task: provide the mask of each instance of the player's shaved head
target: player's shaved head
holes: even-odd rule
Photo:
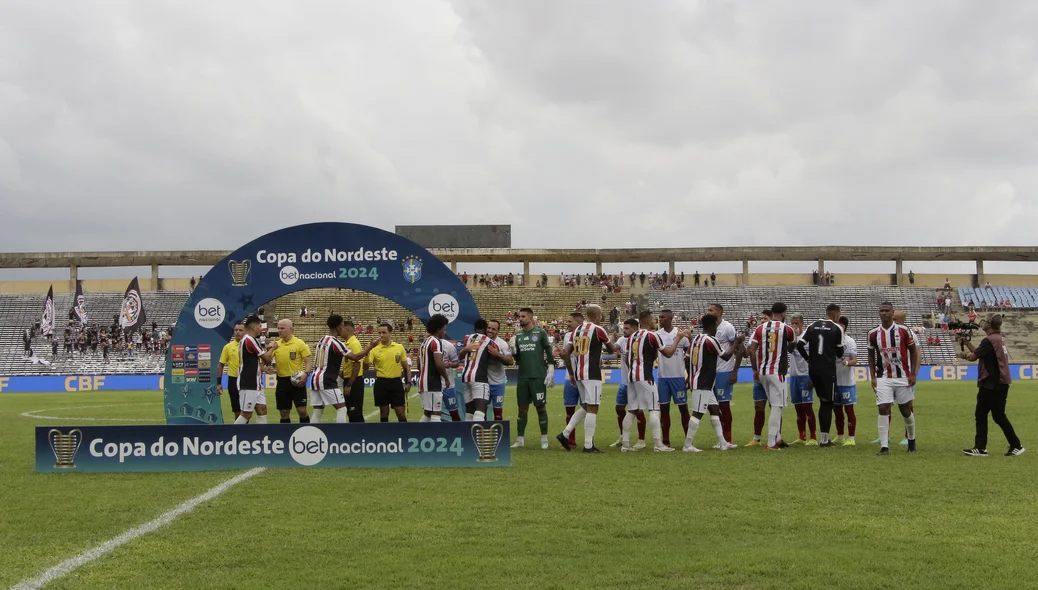
[[[598,323],[597,321],[601,319],[603,314],[602,309],[599,305],[592,304],[586,306],[585,310],[589,319],[591,319],[593,323]]]
[[[895,322],[903,324],[906,322],[906,312],[902,310],[894,310],[892,317]]]

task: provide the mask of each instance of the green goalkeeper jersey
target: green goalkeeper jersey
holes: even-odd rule
[[[530,330],[520,330],[515,333],[513,358],[518,363],[518,379],[545,379],[549,365],[554,369],[554,363],[547,333],[541,327],[535,327]]]

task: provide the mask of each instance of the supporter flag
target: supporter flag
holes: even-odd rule
[[[51,286],[46,297],[41,324],[41,334],[48,337],[53,335],[55,325],[54,310],[53,285]]]
[[[74,305],[73,309],[75,318],[78,322],[85,324],[87,321],[87,314],[85,308],[85,299],[82,286],[82,281],[77,280],[76,287],[76,291]]]
[[[119,325],[125,330],[132,331],[145,324],[146,316],[144,307],[139,288],[138,278],[136,276],[127,287],[119,317]]]

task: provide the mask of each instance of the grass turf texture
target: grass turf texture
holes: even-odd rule
[[[730,452],[621,454],[614,448],[597,457],[561,450],[553,436],[564,427],[560,387],[549,393],[552,449],[542,452],[534,413],[527,431],[528,448],[513,451],[512,469],[268,470],[154,533],[145,536],[53,583],[54,588],[429,587],[476,588],[652,587],[657,588],[1020,588],[1038,577],[1038,563],[1033,559],[1034,527],[1038,511],[1033,453],[1007,458],[1001,433],[992,423],[988,458],[963,458],[961,448],[972,446],[974,387],[966,382],[923,382],[917,392],[919,453],[909,457],[896,443],[903,429],[899,415],[893,420],[891,457],[876,457],[876,409],[869,384],[859,384],[857,447],[829,449],[793,448],[779,453],[744,447]],[[33,426],[47,424],[117,424],[129,420],[162,421],[161,394],[157,392],[0,394],[0,476],[3,480],[0,546],[0,585],[9,586],[151,519],[238,473],[43,475],[33,472]],[[1038,384],[1023,382],[1012,386],[1008,412],[1025,444],[1035,442]],[[753,432],[749,386],[740,384],[735,393],[735,443],[744,444]],[[596,443],[604,450],[619,434],[612,404],[602,408]],[[696,439],[707,450],[716,440],[706,422]],[[784,429],[787,439],[795,437],[794,413],[787,408]],[[68,420],[38,420],[19,415],[34,410]],[[515,419],[514,390],[509,388],[505,418]],[[681,424],[674,411],[673,444],[680,445]],[[412,398],[408,416],[417,420],[421,408]],[[616,386],[607,386],[604,399],[612,401]]]

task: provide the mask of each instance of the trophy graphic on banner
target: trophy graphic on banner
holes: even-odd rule
[[[473,425],[471,431],[479,456],[476,462],[494,462],[498,461],[496,454],[497,449],[503,435],[504,428],[500,423],[496,423],[489,427],[478,424]]]
[[[228,263],[229,270],[232,278],[232,286],[237,287],[242,287],[247,286],[247,278],[251,269],[251,260],[247,259],[239,262],[231,259]]]
[[[77,452],[81,445],[83,435],[80,429],[74,429],[66,433],[62,433],[59,429],[51,429],[48,433],[48,437],[51,449],[55,456],[56,460],[55,468],[64,469],[72,469],[76,467],[73,461]]]

